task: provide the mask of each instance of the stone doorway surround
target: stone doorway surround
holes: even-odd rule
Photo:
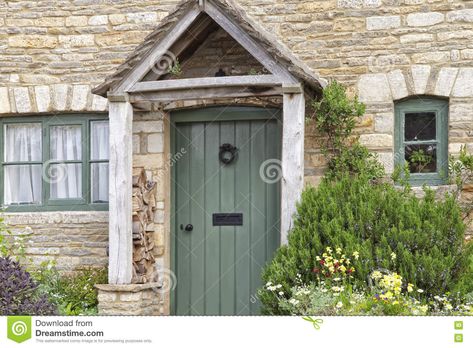
[[[131,285],[132,273],[132,213],[131,200],[133,155],[132,148],[132,126],[134,115],[138,110],[155,108],[161,103],[188,104],[210,99],[214,101],[234,99],[279,97],[282,101],[283,114],[281,176],[281,243],[286,243],[297,201],[303,189],[304,163],[305,96],[317,95],[326,83],[293,55],[290,51],[264,29],[247,17],[239,7],[230,0],[185,0],[153,31],[128,59],[102,84],[94,89],[93,93],[107,97],[109,102],[110,141],[109,238],[109,285],[98,285],[100,302],[111,302],[111,306],[104,305],[108,314],[120,314],[123,307],[120,303],[132,297],[140,303],[148,298],[150,294],[136,295],[137,291],[148,293],[160,285],[153,283],[140,286]],[[189,55],[189,47],[196,46],[193,42],[198,37],[195,33],[208,30],[211,26],[223,29],[264,67],[266,73],[219,77],[209,76],[193,78],[159,80],[168,70],[156,71],[154,67],[170,56]],[[190,38],[185,34],[190,32],[194,33]],[[145,314],[139,310],[135,314]],[[158,305],[150,302],[151,307]],[[159,313],[156,308],[152,313]],[[203,35],[202,41],[208,36]]]

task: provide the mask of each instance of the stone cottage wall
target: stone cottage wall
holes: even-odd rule
[[[59,270],[68,272],[85,267],[106,267],[108,260],[107,252],[108,242],[108,212],[34,212],[30,213],[6,213],[2,214],[14,238],[24,237],[25,255],[27,261],[31,261],[36,266],[45,261],[55,261]]]
[[[335,79],[345,84],[351,93],[358,93],[367,106],[367,112],[357,129],[361,142],[379,154],[388,171],[392,170],[393,158],[394,101],[409,96],[425,94],[450,98],[449,152],[456,154],[463,143],[473,150],[473,1],[443,0],[237,0],[248,13],[274,33],[301,59],[327,79]],[[78,112],[107,112],[106,99],[90,94],[91,88],[97,85],[119,65],[179,0],[36,0],[10,1],[0,1],[0,117],[37,114],[52,115],[57,113],[72,115]],[[40,213],[8,214],[7,219],[15,233],[23,233],[26,227],[32,241],[27,252],[38,261],[55,258],[64,269],[95,263],[106,264],[107,213],[60,212],[56,213]],[[134,166],[143,166],[158,184],[158,209],[155,216],[158,268],[164,274],[169,267],[169,162],[169,132],[166,118],[159,112],[136,114],[133,125]],[[313,128],[310,124],[306,129],[306,183],[317,183],[323,174],[325,163],[319,150]],[[104,289],[102,298],[113,309],[121,298],[106,295],[110,289]],[[208,59],[207,65],[213,64],[212,55],[202,55]],[[193,102],[183,102],[176,106],[191,106]],[[123,296],[129,300],[139,295]],[[168,307],[166,298],[161,301]]]

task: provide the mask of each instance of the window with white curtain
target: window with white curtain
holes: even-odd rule
[[[108,208],[108,143],[109,135],[108,120],[95,116],[73,116],[61,117],[55,116],[36,118],[10,118],[0,119],[2,133],[1,148],[3,152],[3,161],[0,175],[2,204],[12,211],[47,210],[86,210],[95,209],[102,210]]]

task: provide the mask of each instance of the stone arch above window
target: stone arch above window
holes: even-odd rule
[[[367,74],[360,76],[357,84],[357,88],[360,100],[368,104],[379,103],[387,103],[405,98],[410,96],[421,95],[429,95],[443,97],[473,97],[473,68],[465,68],[445,67],[439,68],[428,65],[413,65],[404,70],[398,69],[385,73],[379,73]]]

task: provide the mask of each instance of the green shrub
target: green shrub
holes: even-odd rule
[[[50,300],[58,306],[59,310],[62,315],[88,315],[97,314],[97,307],[98,303],[97,296],[97,291],[94,287],[95,284],[100,284],[107,283],[107,273],[106,269],[100,269],[88,268],[77,270],[73,275],[61,275],[53,265],[49,264],[45,264],[41,269],[34,273],[35,279],[39,282],[41,291],[49,296]]]
[[[348,174],[355,175],[362,174],[371,179],[377,179],[385,176],[385,171],[383,165],[378,160],[377,156],[369,151],[366,147],[356,142],[351,146],[342,148],[336,156],[332,156],[329,160],[328,167],[325,177],[330,180],[335,180],[341,176]]]
[[[442,294],[449,291],[459,291],[465,294],[473,290],[473,274],[471,270],[472,246],[464,246],[465,226],[462,221],[461,212],[454,198],[448,195],[442,202],[435,201],[433,192],[426,192],[425,198],[418,199],[385,183],[375,184],[363,176],[342,175],[337,181],[324,180],[318,188],[309,187],[303,192],[293,230],[288,234],[288,244],[277,251],[273,260],[263,271],[263,281],[282,285],[281,291],[289,295],[295,283],[297,273],[301,275],[303,283],[307,284],[314,280],[313,270],[317,265],[316,256],[323,254],[325,246],[340,247],[350,256],[355,252],[359,253],[359,258],[351,260],[356,270],[353,275],[358,286],[366,286],[372,271],[379,269],[390,269],[398,273],[405,279],[428,294]],[[269,314],[282,314],[272,296],[262,293],[260,297],[263,304],[263,312]],[[396,254],[393,266],[392,253]]]

